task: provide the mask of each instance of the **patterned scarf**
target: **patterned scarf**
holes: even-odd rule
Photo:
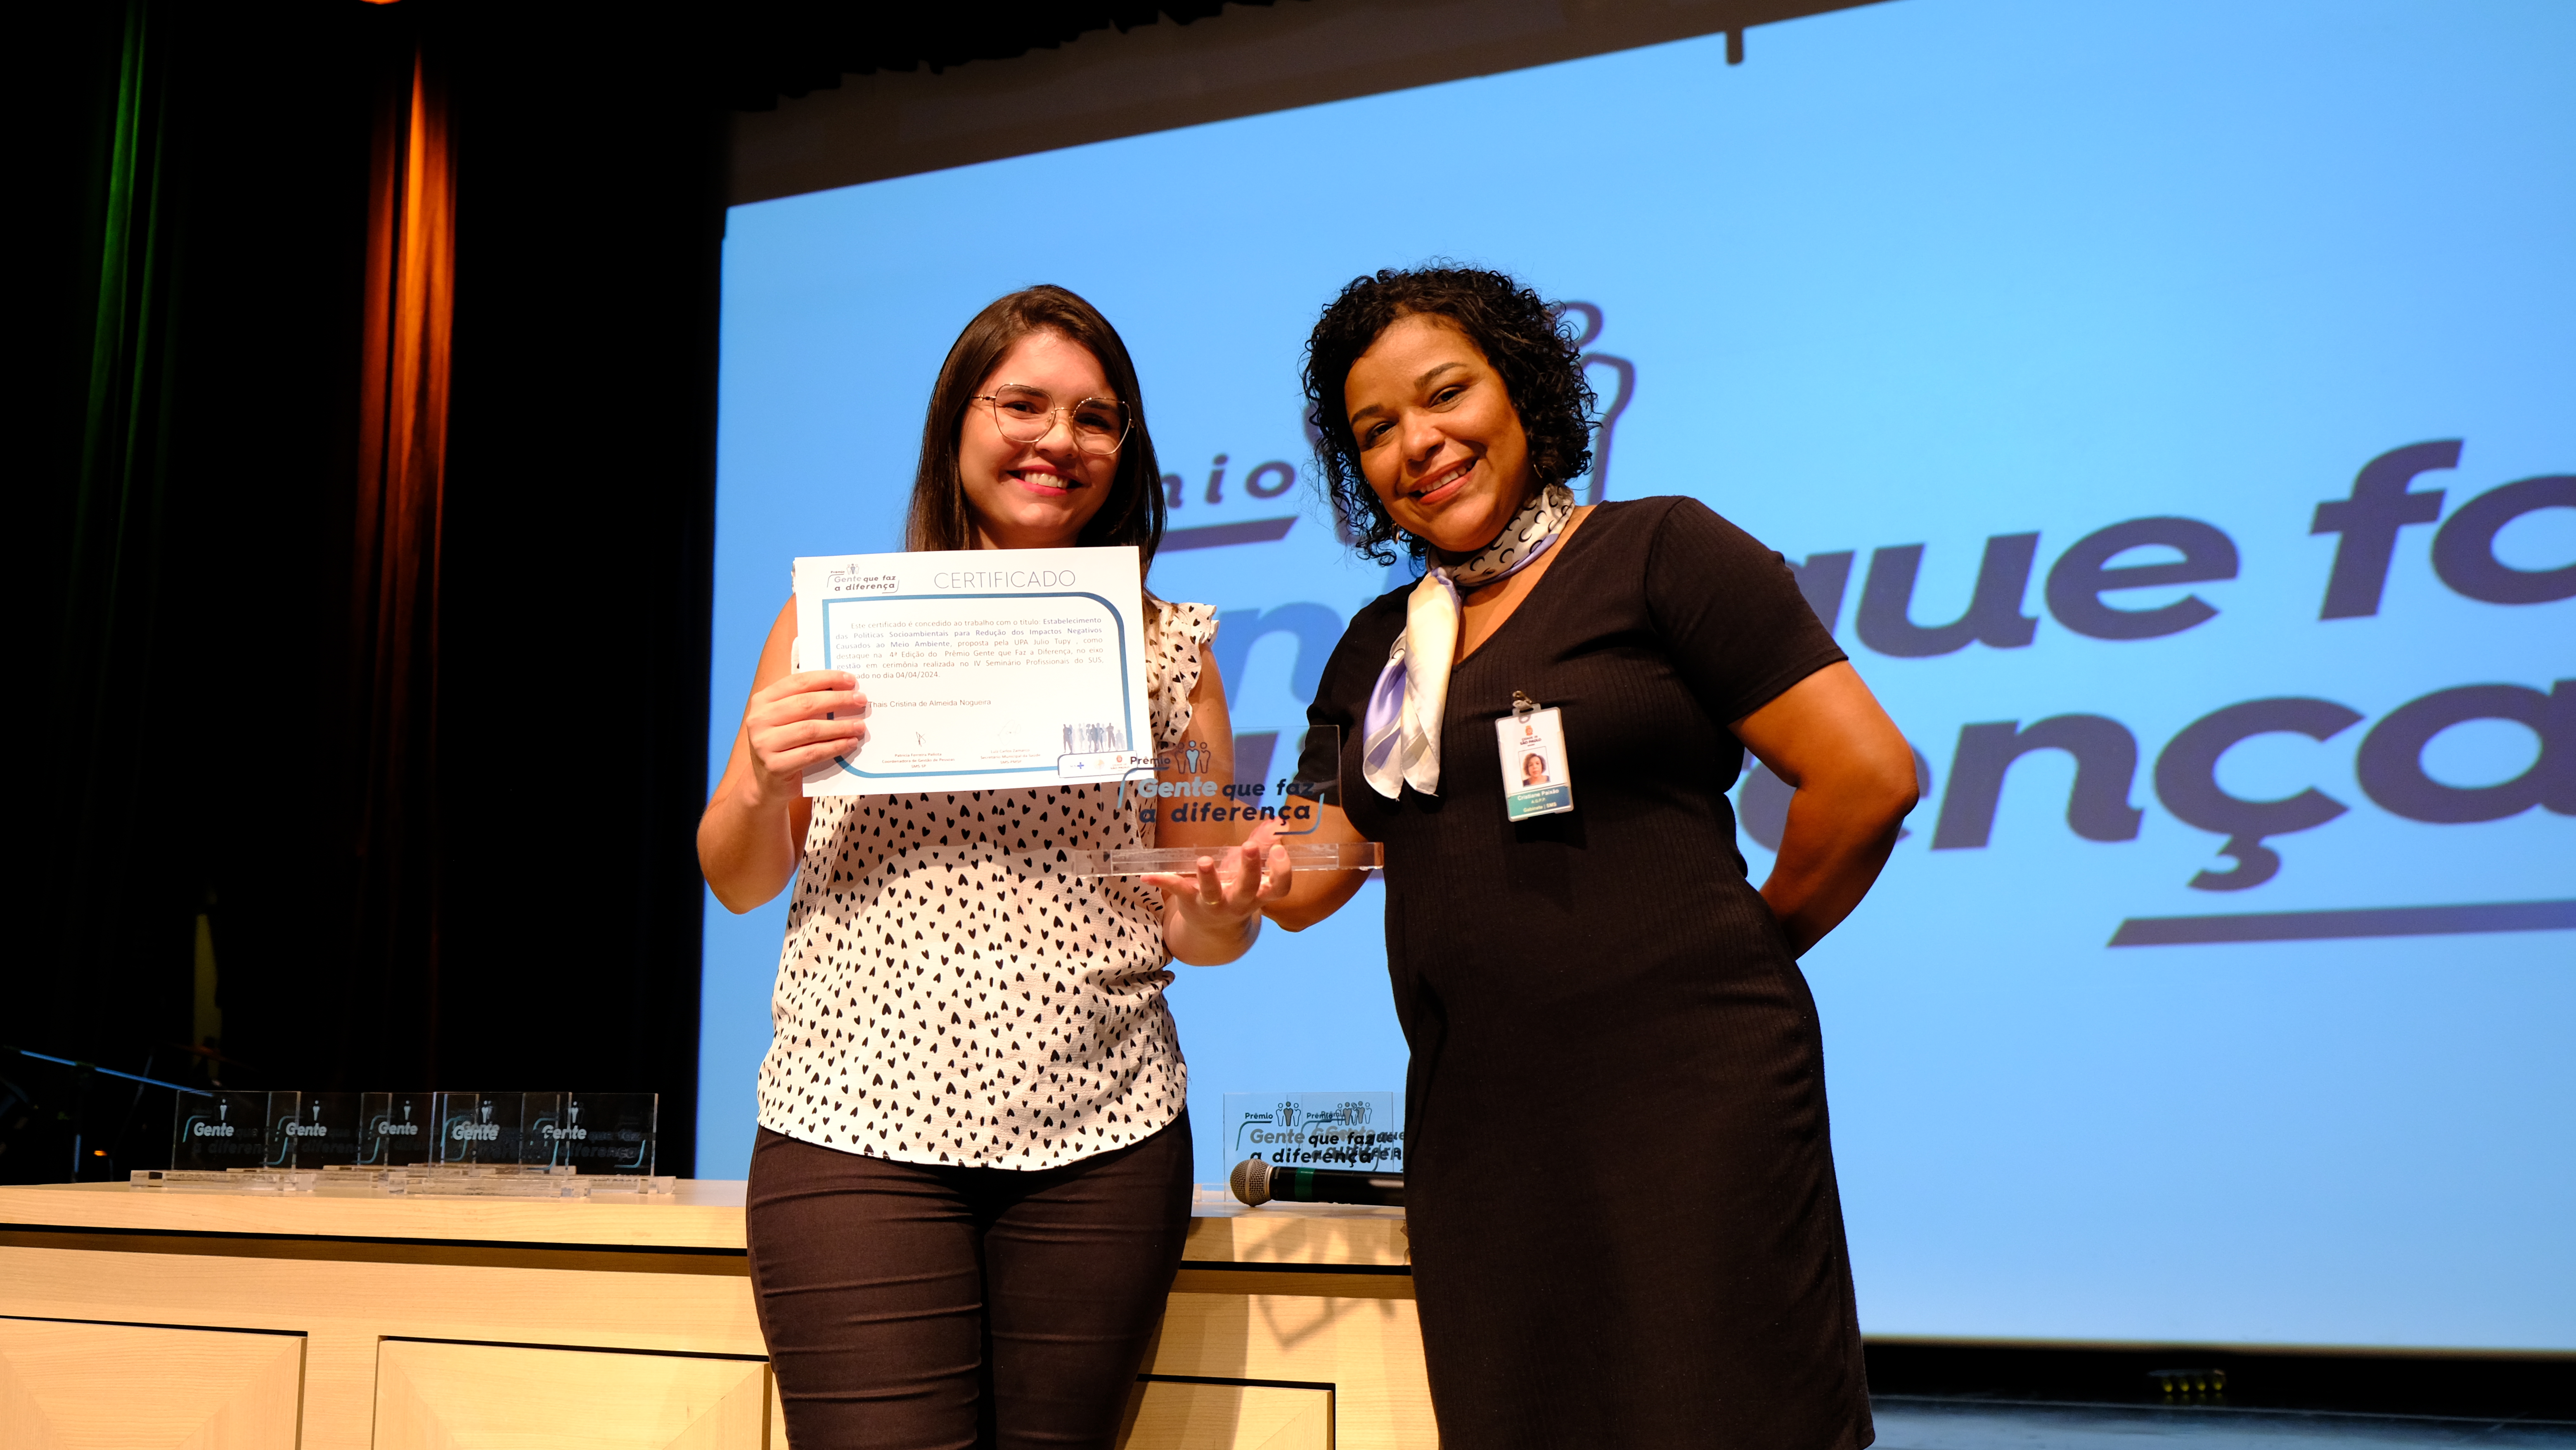
[[[1462,593],[1506,579],[1546,553],[1575,511],[1575,498],[1567,486],[1552,483],[1538,489],[1494,540],[1479,551],[1453,562],[1434,551],[1435,563],[1408,597],[1406,627],[1397,637],[1368,703],[1364,725],[1363,774],[1382,797],[1396,799],[1407,782],[1424,795],[1437,795],[1440,781],[1440,737],[1447,689],[1463,618]]]

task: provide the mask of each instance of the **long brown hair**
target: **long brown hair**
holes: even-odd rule
[[[1075,293],[1054,285],[1038,285],[998,298],[966,325],[946,357],[930,398],[906,528],[907,550],[959,550],[973,547],[973,533],[960,471],[958,441],[974,396],[1004,355],[1022,338],[1041,331],[1057,334],[1091,351],[1132,419],[1106,501],[1077,538],[1080,545],[1133,545],[1140,551],[1140,569],[1149,569],[1165,527],[1166,503],[1134,365],[1119,335],[1097,309]]]

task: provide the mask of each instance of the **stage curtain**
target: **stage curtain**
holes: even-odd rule
[[[20,887],[0,996],[0,1041],[160,1076],[189,1076],[199,919],[206,919],[230,1086],[316,1089],[559,1084],[661,1091],[666,1167],[686,1168],[693,1120],[701,901],[691,834],[706,787],[707,646],[724,118],[702,100],[702,47],[664,28],[606,25],[587,13],[336,2],[211,10],[170,0],[74,0],[30,14],[20,84],[1,95],[29,284],[0,294],[0,330],[29,380],[0,394],[18,467],[8,587],[23,594],[25,698],[7,716],[25,799],[6,874]],[[566,793],[563,880],[503,879],[489,835],[495,792],[530,790],[528,717],[566,656],[552,635],[566,541],[628,561],[620,788]],[[83,1174],[114,1178],[167,1150],[169,1102],[124,1092],[24,1113],[0,1064],[0,1178],[62,1176],[80,1136]],[[32,1151],[19,1128],[41,1121],[51,1146]]]
[[[357,953],[396,987],[386,996],[420,1013],[417,1040],[426,1067],[439,1061],[441,886],[438,807],[439,626],[455,267],[456,160],[448,97],[432,56],[415,48],[407,76],[387,86],[375,127],[371,162],[347,673],[353,693],[349,744],[356,751]]]
[[[39,638],[24,640],[14,662],[30,672],[28,753],[18,755],[26,845],[14,956],[40,966],[7,992],[7,1006],[28,1025],[0,1031],[0,1040],[61,1041],[84,1050],[95,1040],[86,1023],[105,1002],[138,996],[175,1002],[185,990],[186,919],[151,875],[131,870],[135,827],[175,713],[151,700],[173,642],[168,566],[179,534],[171,448],[179,309],[178,132],[171,118],[177,7],[144,0],[83,12],[48,62],[76,76],[46,83],[81,88],[84,112],[44,117],[50,144],[82,157],[69,246],[60,259],[65,276],[23,280],[29,293],[73,292],[60,327],[28,330],[63,347],[21,378],[36,404],[13,448],[44,440],[10,507],[35,526],[12,553],[19,573],[52,597],[28,600]],[[156,1038],[176,1038],[186,1030],[175,1007],[149,1022]],[[19,230],[23,241],[55,224],[58,213],[38,207]],[[37,344],[20,332],[11,347],[32,352]]]

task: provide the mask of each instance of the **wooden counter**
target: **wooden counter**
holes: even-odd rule
[[[235,1196],[97,1185],[0,1187],[0,1440],[12,1449],[55,1444],[409,1450],[430,1447],[784,1447],[749,1286],[740,1182],[682,1182],[674,1201],[644,1203]],[[1365,1450],[1435,1445],[1400,1211],[1294,1205],[1253,1209],[1202,1206],[1121,1443],[1126,1446]]]

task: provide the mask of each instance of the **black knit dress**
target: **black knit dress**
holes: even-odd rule
[[[1777,556],[1694,500],[1655,498],[1597,506],[1501,629],[1454,667],[1443,728],[1440,796],[1380,797],[1360,775],[1364,704],[1404,620],[1405,591],[1382,596],[1355,617],[1328,666],[1310,718],[1343,731],[1342,803],[1358,830],[1387,846],[1386,940],[1395,1004],[1409,1043],[1407,1188],[1414,1280],[1443,1443],[1469,1449],[1718,1446],[1757,1450],[1857,1450],[1874,1439],[1828,1130],[1818,1019],[1808,987],[1737,851],[1729,789],[1744,752],[1727,727],[1842,655]],[[1574,811],[1509,823],[1494,729],[1517,690],[1562,711]]]

